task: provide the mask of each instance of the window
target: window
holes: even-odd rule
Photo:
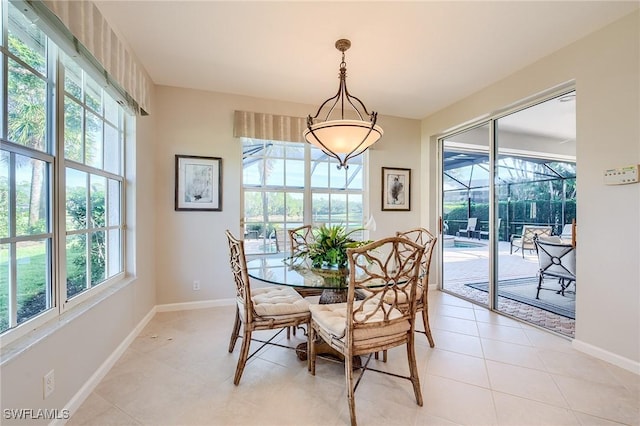
[[[123,197],[123,156],[122,149],[124,136],[123,113],[116,101],[110,96],[76,64],[63,54],[61,59],[64,66],[64,117],[63,146],[65,170],[66,242],[66,299],[70,298],[122,272],[123,266],[121,205]]]
[[[351,229],[361,227],[365,216],[364,205],[365,179],[364,154],[350,161],[347,169],[338,169],[336,161],[328,157],[320,150],[305,143],[284,142],[242,138],[243,148],[243,222],[247,253],[272,253],[286,250],[286,244],[282,244],[286,230],[307,224],[314,226],[322,224],[342,224]]]
[[[11,332],[27,321],[45,321],[92,294],[90,289],[124,274],[124,240],[123,236],[125,111],[111,94],[88,73],[94,70],[83,68],[59,49],[38,25],[10,2],[0,1],[1,46],[0,51],[2,84],[0,88],[0,133],[2,137],[0,158],[0,333]]]

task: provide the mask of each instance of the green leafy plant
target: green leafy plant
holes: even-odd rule
[[[311,260],[312,266],[316,268],[329,267],[345,268],[347,264],[347,257],[346,250],[349,248],[356,248],[365,245],[371,241],[357,241],[350,237],[356,232],[361,231],[365,228],[358,228],[347,232],[346,227],[342,225],[333,225],[331,226],[323,225],[313,230],[315,241],[309,244],[308,249],[304,254]]]

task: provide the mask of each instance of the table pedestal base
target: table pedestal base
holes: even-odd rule
[[[321,339],[315,343],[316,350],[316,354],[331,358],[339,361],[344,362],[344,356],[339,352],[334,349]],[[307,360],[308,349],[306,341],[298,345],[296,349],[296,353],[299,360],[303,361]],[[352,364],[354,370],[361,368],[362,364],[360,356],[354,356]]]
[[[347,301],[347,291],[344,289],[339,289],[335,290],[331,289],[324,289],[321,295],[319,300],[319,304],[328,304],[343,303]]]

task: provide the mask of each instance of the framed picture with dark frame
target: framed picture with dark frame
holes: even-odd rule
[[[176,174],[175,185],[175,211],[222,211],[222,159],[218,157],[211,157],[180,155],[175,155],[175,170]]]
[[[382,167],[382,211],[410,211],[411,172],[411,169],[399,168],[392,168]]]

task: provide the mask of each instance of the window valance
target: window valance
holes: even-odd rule
[[[235,111],[234,118],[234,137],[244,137],[267,140],[272,140],[294,142],[305,142],[302,133],[306,126],[306,119],[301,117],[297,117],[240,111]]]
[[[104,69],[111,79],[132,98],[141,109],[143,114],[149,113],[150,101],[151,80],[147,73],[134,55],[118,37],[112,29],[95,4],[89,1],[76,1],[44,0],[40,2],[33,1],[29,2],[41,12],[47,9],[55,15],[83,48],[87,50]],[[37,4],[44,4],[46,8],[40,8]]]

